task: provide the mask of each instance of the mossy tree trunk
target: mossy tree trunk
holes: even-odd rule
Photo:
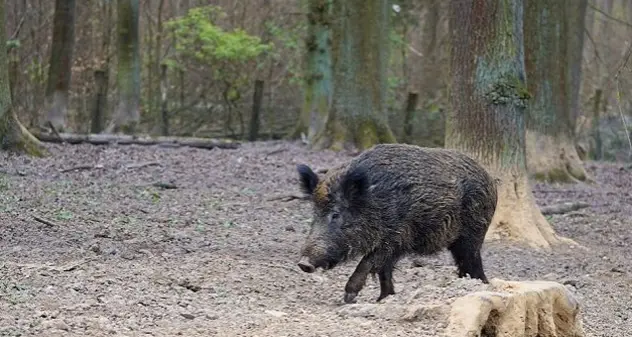
[[[46,90],[44,121],[43,126],[47,127],[49,122],[59,133],[66,129],[66,119],[69,97],[69,89],[71,80],[74,43],[75,9],[75,0],[56,0],[53,24],[53,35]]]
[[[139,41],[139,0],[117,0],[117,24],[118,46],[118,66],[117,73],[118,95],[118,101],[114,116],[110,124],[107,129],[108,132],[115,132],[134,133],[137,126],[140,120],[140,64]]]
[[[0,148],[5,151],[11,151],[36,156],[44,156],[46,151],[42,144],[20,123],[14,110],[12,104],[9,80],[8,57],[6,46],[5,13],[5,2],[0,0]]]
[[[523,2],[519,0],[459,0],[450,3],[451,51],[450,72],[450,112],[447,117],[446,134],[446,147],[460,150],[478,160],[494,176],[500,179],[498,205],[488,233],[488,238],[503,238],[521,241],[534,247],[549,248],[553,244],[568,240],[557,236],[538,208],[528,182],[525,148],[525,113],[529,96],[526,89],[523,43]]]
[[[298,138],[302,133],[306,133],[308,140],[312,142],[316,134],[323,131],[331,105],[333,92],[333,86],[331,52],[331,14],[333,0],[309,0],[307,17],[308,23],[308,32],[305,42],[306,52],[306,72],[304,90],[304,99],[300,117],[297,126],[290,136],[292,138]]]
[[[581,74],[581,59],[583,47],[584,19],[587,0],[569,1],[525,0],[525,60],[528,90],[535,98],[530,104],[527,115],[527,165],[529,173],[537,180],[551,182],[571,182],[591,180],[587,175],[575,146],[574,126],[578,108],[578,97]]]
[[[390,8],[388,0],[335,0],[332,7],[333,17],[331,23],[332,31],[333,94],[331,107],[325,117],[321,116],[317,122],[325,127],[315,131],[311,144],[316,149],[330,148],[336,150],[354,147],[360,150],[366,149],[378,143],[396,142],[395,138],[387,123],[386,110],[387,70],[389,55],[389,40]]]

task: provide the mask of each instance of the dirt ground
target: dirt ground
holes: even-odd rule
[[[298,253],[309,226],[310,208],[304,201],[268,200],[274,196],[298,193],[295,165],[301,161],[321,169],[349,159],[351,155],[307,151],[299,143],[264,142],[244,145],[238,150],[209,150],[132,146],[48,145],[53,155],[43,159],[0,155],[0,334],[5,336],[439,336],[446,324],[442,310],[423,310],[410,320],[401,320],[399,314],[417,306],[449,302],[457,296],[488,288],[476,280],[458,279],[449,254],[401,262],[394,275],[397,294],[376,305],[380,287],[371,279],[353,305],[343,305],[343,287],[354,266],[347,264],[325,273],[305,274],[297,266]],[[510,280],[544,279],[566,283],[581,301],[585,329],[588,336],[632,336],[632,166],[628,164],[586,164],[598,182],[597,186],[533,186],[540,206],[568,201],[587,201],[592,207],[550,218],[555,230],[589,249],[565,249],[548,254],[500,242],[486,243],[483,255],[487,276]]]

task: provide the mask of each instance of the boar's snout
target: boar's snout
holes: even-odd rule
[[[315,270],[314,264],[310,263],[308,256],[303,256],[298,263],[298,265],[301,269],[304,272],[309,273],[313,273]]]

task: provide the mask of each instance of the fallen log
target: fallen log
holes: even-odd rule
[[[237,149],[241,145],[240,142],[229,140],[223,140],[207,138],[187,137],[166,137],[162,136],[158,137],[140,136],[113,134],[78,134],[64,133],[52,134],[33,132],[34,136],[42,142],[57,143],[79,144],[84,143],[95,145],[107,145],[111,144],[130,145],[153,145],[169,147],[189,147],[207,149],[219,148],[222,149]]]
[[[584,208],[591,206],[587,203],[583,202],[565,202],[567,203],[556,204],[548,206],[541,207],[540,211],[544,215],[562,214],[578,210]]]

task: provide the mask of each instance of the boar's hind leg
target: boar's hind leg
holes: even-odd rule
[[[376,302],[382,301],[381,300],[390,295],[395,294],[394,286],[392,278],[394,266],[392,262],[387,262],[378,273],[380,285],[380,294]]]
[[[476,241],[466,237],[461,237],[454,242],[449,248],[452,254],[458,270],[458,276],[462,278],[469,274],[471,278],[479,279],[484,283],[489,283],[484,272],[482,262],[480,251],[482,243]]]
[[[345,287],[345,294],[344,299],[345,303],[351,303],[355,302],[355,298],[364,286],[369,273],[370,273],[373,268],[373,259],[371,254],[370,254],[363,257],[350,277]]]

